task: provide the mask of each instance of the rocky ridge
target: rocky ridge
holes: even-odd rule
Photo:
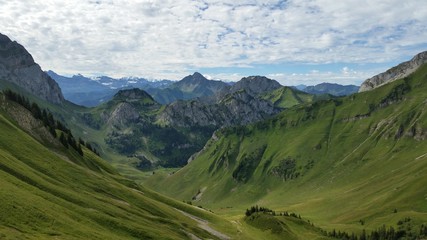
[[[243,79],[227,89],[224,89],[216,96],[217,100],[213,102],[196,100],[190,101],[178,101],[168,105],[162,113],[157,117],[158,121],[168,125],[181,127],[202,126],[212,126],[219,127],[235,125],[243,125],[262,120],[279,112],[281,110],[275,107],[272,103],[258,96],[262,93],[267,92],[282,87],[279,83],[266,77],[252,76]]]
[[[63,102],[64,100],[61,90],[58,84],[42,70],[38,64],[34,62],[34,60],[30,53],[21,45],[15,41],[11,41],[8,37],[0,33],[0,80],[4,80],[13,83],[34,95],[39,97],[52,103],[59,104]]]
[[[381,86],[388,83],[405,77],[409,75],[418,69],[423,64],[427,63],[427,51],[425,51],[420,53],[413,57],[410,61],[404,62],[386,71],[364,81],[360,87],[358,92],[368,91]]]

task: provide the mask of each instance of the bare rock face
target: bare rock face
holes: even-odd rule
[[[139,118],[139,114],[137,110],[132,106],[132,104],[125,102],[123,102],[118,104],[109,117],[108,121],[108,124],[116,126],[125,126],[132,122],[136,122]]]
[[[39,97],[52,103],[59,104],[63,102],[64,100],[61,90],[57,83],[44,72],[43,72],[38,64],[34,62],[33,58],[23,46],[14,41],[12,42],[7,36],[0,34],[0,80],[4,80],[13,83],[31,93],[34,95]]]
[[[368,91],[388,83],[405,77],[409,75],[418,69],[422,65],[427,63],[427,51],[418,54],[409,61],[400,64],[390,69],[383,73],[377,75],[364,81],[360,87],[358,92]]]
[[[246,124],[262,120],[279,112],[280,110],[275,108],[270,102],[253,96],[249,94],[244,90],[242,90],[226,95],[220,102],[213,104],[208,104],[198,101],[178,101],[168,105],[158,118],[162,122],[166,123],[173,126],[183,127],[198,126],[215,126],[215,127]]]

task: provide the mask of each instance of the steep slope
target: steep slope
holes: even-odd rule
[[[303,91],[312,94],[318,94],[316,95],[323,94],[328,94],[336,96],[344,96],[352,94],[358,92],[359,88],[358,86],[352,85],[342,85],[334,83],[322,83],[312,86],[307,86],[301,90]]]
[[[0,128],[2,133],[0,137],[0,203],[2,207],[0,211],[0,239],[45,239],[49,238],[74,239],[180,239],[208,238],[218,239],[224,236],[239,238],[235,227],[226,221],[207,213],[166,198],[140,187],[119,175],[100,158],[85,148],[83,157],[64,147],[56,139],[48,138],[42,122],[34,119],[30,113],[14,102],[10,102],[0,95]],[[206,227],[191,218],[195,216],[206,221]],[[216,228],[220,227],[222,232],[215,231],[212,227]],[[243,234],[239,234],[243,238],[248,238]],[[228,230],[221,226],[228,226]],[[207,228],[209,222],[211,227]]]
[[[41,69],[39,65],[35,63],[32,57],[23,46],[14,41],[12,42],[7,36],[0,34],[0,89],[10,88],[9,84],[17,85],[28,92],[52,103],[59,104],[63,102],[64,98],[58,84],[45,73]]]
[[[192,162],[172,175],[155,175],[145,183],[155,189],[178,199],[193,199],[195,203],[210,207],[215,211],[230,215],[238,214],[250,205],[259,204],[283,211],[292,210],[330,230],[334,229],[356,232],[359,236],[363,229],[372,229],[386,225],[398,228],[405,218],[411,218],[412,234],[416,234],[421,224],[427,222],[426,193],[423,186],[427,186],[427,104],[427,65],[423,65],[414,73],[403,79],[397,80],[380,88],[338,99],[316,102],[307,106],[296,106],[284,111],[274,118],[250,126],[227,128],[217,131],[201,152],[195,155]]]
[[[427,62],[427,51],[420,53],[413,57],[410,61],[404,62],[390,69],[383,73],[377,75],[364,81],[360,87],[359,92],[368,91],[388,83],[405,77],[417,70],[421,66]]]

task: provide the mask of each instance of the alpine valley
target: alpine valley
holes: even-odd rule
[[[301,90],[281,85],[276,81],[262,76],[247,76],[235,83],[209,80],[197,72],[178,81],[151,81],[141,78],[114,79],[106,77],[91,79],[78,75],[68,78],[50,71],[45,73],[23,46],[0,34],[0,185],[0,239],[423,239],[427,238],[427,91],[427,52],[420,53],[410,60],[365,81],[361,87],[322,84]]]

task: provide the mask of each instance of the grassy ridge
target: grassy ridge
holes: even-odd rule
[[[105,171],[111,168],[96,155],[84,147],[84,158],[78,154],[64,148],[49,148],[29,135],[15,124],[16,119],[11,119],[5,110],[15,104],[2,100],[0,114],[0,186],[0,203],[2,207],[0,211],[0,239],[43,239],[53,237],[63,239],[187,239],[194,235],[203,238],[217,239],[217,237],[200,227],[198,223],[175,209],[180,209],[179,205],[172,207],[170,203],[162,202],[154,198],[142,188],[112,171]],[[216,222],[211,224],[216,228],[221,224],[225,225],[227,221],[216,217]],[[236,231],[231,227],[229,231],[236,235]],[[88,168],[89,163],[93,168]],[[26,111],[23,107],[20,111]],[[201,211],[196,209],[192,212]]]
[[[421,190],[427,183],[427,143],[426,139],[427,120],[425,100],[427,96],[427,66],[424,66],[407,78],[393,82],[375,90],[337,99],[317,102],[303,106],[296,106],[283,112],[275,118],[246,127],[236,127],[218,131],[195,160],[181,170],[172,175],[160,174],[153,175],[146,183],[150,187],[179,199],[189,200],[196,196],[195,204],[200,204],[232,218],[242,213],[245,208],[256,203],[283,211],[289,210],[297,212],[326,229],[338,229],[359,232],[363,229],[375,229],[383,224],[395,226],[398,221],[406,217],[412,217],[415,225],[427,222],[426,192]],[[262,155],[255,157],[254,153],[262,150]],[[249,179],[235,178],[244,174]]]

